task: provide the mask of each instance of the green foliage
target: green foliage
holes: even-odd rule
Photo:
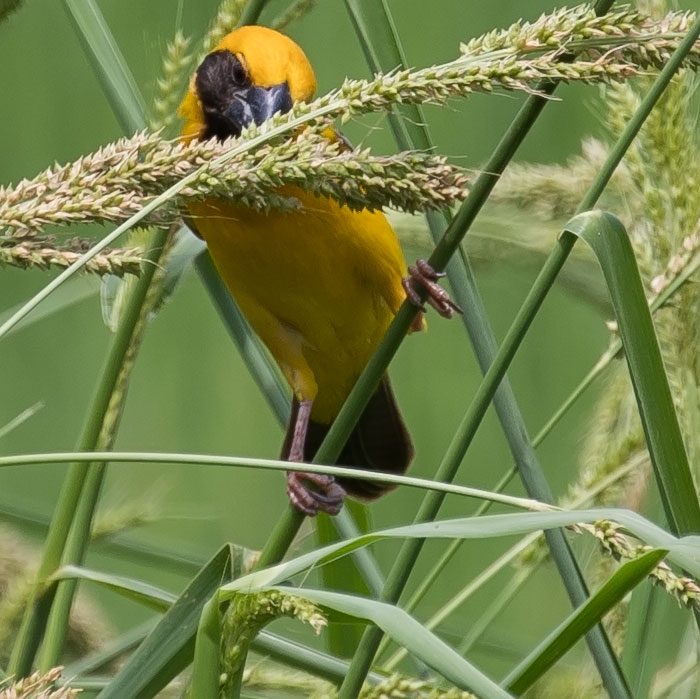
[[[579,684],[594,696],[629,697],[671,663],[664,692],[682,685],[694,648],[677,646],[674,660],[652,648],[640,616],[651,606],[647,578],[684,608],[677,618],[690,629],[700,606],[700,517],[693,471],[698,443],[697,287],[687,283],[698,267],[697,141],[693,77],[678,68],[698,69],[700,20],[688,12],[667,13],[660,3],[609,12],[611,2],[565,9],[463,41],[458,58],[409,71],[398,25],[385,1],[346,0],[350,20],[375,78],[351,81],[227,144],[179,147],[146,132],[0,191],[0,262],[26,268],[68,267],[25,302],[0,315],[0,343],[13,342],[10,331],[51,322],[95,292],[75,275],[79,270],[126,275],[126,281],[108,277],[102,289],[103,311],[114,334],[76,452],[44,454],[45,465],[71,461],[32,588],[0,590],[5,610],[17,599],[28,601],[8,669],[32,683],[67,681],[58,698],[87,678],[50,669],[60,663],[77,584],[117,594],[127,609],[144,606],[160,615],[146,626],[133,625],[109,647],[94,649],[69,670],[91,674],[123,652],[127,661],[100,684],[100,697],[152,697],[169,689],[195,697],[239,696],[253,686],[278,693],[332,696],[335,689],[306,675],[332,682],[340,698],[361,696],[508,697],[536,686],[541,696],[556,696],[561,678],[571,678],[563,656],[585,637],[598,674]],[[140,571],[118,574],[97,563],[84,566],[107,461],[198,465],[204,475],[213,465],[285,470],[278,460],[157,452],[113,452],[136,361],[154,316],[160,320],[193,261],[255,382],[282,423],[290,403],[279,374],[181,221],[173,226],[175,197],[220,195],[263,209],[293,205],[275,192],[285,182],[300,184],[352,206],[393,204],[408,210],[444,207],[467,196],[454,215],[432,212],[427,221],[436,246],[429,260],[438,271],[446,267],[483,375],[445,452],[423,453],[433,480],[398,476],[385,480],[426,490],[422,502],[393,519],[414,524],[375,529],[361,507],[318,525],[319,545],[285,560],[307,520],[289,505],[267,534],[260,554],[227,544],[195,572],[182,566],[182,585],[152,580]],[[505,377],[528,332],[579,237],[589,242],[605,275],[588,298],[617,315],[613,344],[536,438],[530,441],[519,395]],[[194,64],[236,24],[261,21],[285,27],[329,9],[305,0],[286,3],[275,19],[264,1],[223,0],[197,44],[178,15],[176,36],[168,45],[150,114],[107,20],[92,0],[65,0],[65,6],[116,118],[128,135],[150,126],[175,130],[174,110]],[[518,243],[547,258],[499,348],[462,243],[504,170],[493,199],[509,211],[557,222],[563,231],[557,241],[523,241],[518,219],[497,241],[505,261],[519,257]],[[593,141],[565,166],[506,168],[560,82],[617,84],[605,88],[614,142]],[[496,91],[528,94],[518,114],[465,193],[463,172],[434,155],[423,104]],[[572,486],[564,509],[553,507],[553,488],[536,448],[620,351],[627,357],[635,398],[619,375],[608,382],[596,417],[585,474]],[[576,610],[558,615],[554,630],[538,642],[526,623],[508,623],[517,658],[498,658],[494,651],[472,658],[476,642],[536,568],[550,557]],[[417,308],[405,303],[307,470],[343,474],[331,464],[409,329]],[[514,462],[492,492],[452,484],[493,402]],[[370,111],[386,112],[402,155],[377,157],[365,147],[341,153],[319,135],[334,118],[349,125]],[[622,508],[577,509],[591,502],[642,504],[640,495],[625,501],[626,486],[635,481],[643,493],[652,486],[641,466],[649,457],[667,524]],[[460,541],[488,541],[517,536],[516,545],[483,567],[471,560],[467,576],[451,563]],[[98,241],[46,237],[43,226],[91,221],[119,223]],[[330,624],[330,652],[351,657],[350,663],[289,639],[303,621],[323,635]],[[39,417],[24,398],[0,427],[3,444]],[[589,595],[576,538],[598,543],[598,581]],[[402,595],[419,577],[427,549],[450,546],[404,610]],[[467,516],[461,495],[532,511]],[[144,219],[155,225],[135,249],[105,249]],[[649,656],[642,679],[629,677],[632,662],[618,663],[622,643]],[[225,505],[255,517],[254,497],[232,488]],[[0,458],[0,466],[27,471],[40,457],[30,451]],[[489,603],[472,610],[468,634],[457,607],[478,593]],[[530,498],[500,494],[517,472]],[[399,649],[388,662],[376,653],[384,633]],[[590,211],[608,186],[607,202],[621,217]],[[420,600],[430,594],[444,606],[432,621]],[[389,675],[408,653],[415,665],[398,665],[402,673],[427,671],[425,677]],[[447,493],[461,517],[439,518]],[[625,598],[632,592],[636,618],[625,628]],[[504,459],[495,445],[488,447],[491,468]],[[515,560],[518,565],[509,582],[497,577]],[[270,664],[252,655],[269,653],[284,670]],[[536,388],[535,403],[551,379],[548,373]],[[384,549],[391,550],[390,567],[377,562]],[[138,548],[128,541],[122,545],[135,562]],[[48,680],[30,674],[37,659]],[[549,548],[532,546],[542,530]],[[556,457],[570,463],[571,448]],[[552,584],[540,600],[556,596]]]

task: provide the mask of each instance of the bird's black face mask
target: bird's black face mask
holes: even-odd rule
[[[287,82],[267,87],[254,86],[240,60],[229,51],[221,50],[208,55],[198,69],[195,80],[195,87],[203,108],[206,127],[201,137],[205,139],[215,137],[221,140],[231,136],[239,136],[242,129],[252,123],[260,124],[277,112],[285,113],[291,109],[292,101]]]

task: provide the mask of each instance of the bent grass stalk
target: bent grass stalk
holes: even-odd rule
[[[253,468],[265,470],[280,470],[303,471],[326,474],[342,477],[357,477],[372,481],[438,491],[445,493],[488,500],[530,511],[545,511],[556,510],[560,508],[533,500],[475,488],[408,476],[344,467],[319,464],[301,464],[278,460],[196,454],[147,452],[89,451],[82,451],[0,456],[0,468],[45,463],[88,463],[109,461],[117,463],[136,463],[140,462]]]

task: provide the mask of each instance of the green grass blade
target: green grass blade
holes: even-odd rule
[[[654,550],[622,565],[601,588],[597,593],[578,609],[543,641],[508,675],[503,684],[516,695],[525,691],[574,645],[591,628],[630,591],[643,581],[667,553],[663,550]]]
[[[288,470],[312,472],[344,477],[355,477],[368,480],[420,488],[447,494],[452,494],[494,501],[521,509],[536,510],[556,509],[537,501],[433,480],[347,467],[292,463],[278,460],[176,453],[87,451],[85,452],[65,452],[0,456],[0,467],[42,463],[88,462],[97,461],[167,463],[176,463],[255,468],[269,470]]]
[[[565,234],[580,237],[591,246],[602,268],[614,306],[619,329],[633,384],[659,491],[671,529],[676,533],[700,532],[700,510],[682,438],[649,309],[629,238],[623,224],[613,215],[597,211],[578,215],[565,226]]]
[[[220,663],[221,641],[221,626],[218,594],[215,593],[204,605],[197,630],[192,675],[189,696],[194,697],[218,697],[220,692]]]
[[[220,591],[223,599],[238,592],[265,588],[285,582],[318,566],[327,564],[357,549],[383,540],[400,538],[417,539],[465,538],[472,539],[529,534],[536,531],[565,527],[580,523],[591,523],[602,520],[609,520],[622,525],[636,537],[650,546],[668,551],[668,559],[695,577],[700,578],[700,536],[687,536],[679,539],[635,512],[616,508],[597,508],[585,510],[518,513],[453,519],[415,524],[378,531],[348,541],[338,542],[262,570],[256,570],[222,587]]]
[[[500,687],[470,663],[457,654],[453,649],[429,631],[403,610],[392,605],[367,598],[362,598],[329,591],[298,588],[293,593],[322,606],[353,617],[370,621],[379,626],[414,655],[422,660],[452,683],[466,691],[472,691],[485,699],[505,699],[512,696]],[[289,587],[276,588],[285,593],[289,593]]]
[[[651,647],[652,639],[663,638],[662,613],[666,611],[660,603],[662,602],[660,592],[648,586],[641,586],[634,590],[629,604],[622,656],[622,661],[630,680],[635,697],[648,697],[660,660],[659,655],[654,653]]]
[[[193,579],[152,631],[110,683],[99,695],[100,699],[122,699],[126,697],[140,697],[144,699],[154,696],[191,662],[194,648],[194,638],[204,606],[224,580],[230,580],[233,574],[233,553],[229,546],[223,546]]]
[[[342,559],[329,566],[324,566],[320,571],[324,589],[343,591],[366,596],[370,592],[367,585],[355,566],[350,559]],[[339,657],[351,658],[362,634],[364,627],[354,624],[338,624],[330,623],[327,630],[328,651]],[[321,547],[338,541],[339,537],[335,526],[330,517],[322,514],[315,518],[316,544]],[[358,503],[347,502],[346,507],[351,506],[355,511],[367,509]],[[369,532],[365,516],[364,526],[360,529],[357,534]]]
[[[82,43],[100,82],[124,131],[129,134],[146,127],[146,110],[145,103],[120,51],[101,13],[94,0],[64,0],[64,4],[76,28],[76,34]]]
[[[55,581],[66,580],[87,580],[108,588],[127,598],[145,605],[159,612],[166,612],[176,600],[177,596],[150,584],[135,579],[88,569],[71,565],[67,565],[62,567],[50,578]]]

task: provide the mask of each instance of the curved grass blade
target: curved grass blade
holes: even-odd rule
[[[347,467],[292,463],[278,460],[177,453],[83,451],[66,452],[0,456],[0,468],[5,467],[41,463],[87,462],[96,461],[166,463],[176,463],[255,468],[269,470],[305,471],[343,477],[355,477],[369,480],[430,490],[445,494],[453,494],[493,501],[522,509],[538,511],[557,508],[537,501],[505,494],[414,477]]]
[[[668,551],[668,559],[694,576],[700,578],[700,536],[687,536],[679,539],[635,512],[616,508],[596,508],[584,510],[516,513],[463,518],[421,523],[374,532],[349,540],[330,545],[268,568],[252,572],[221,587],[220,592],[222,600],[242,591],[249,592],[280,584],[298,575],[347,555],[358,548],[386,539],[405,538],[425,539],[446,538],[487,538],[528,534],[537,531],[605,520],[613,521],[623,526],[636,537],[650,546]]]
[[[363,598],[330,591],[296,588],[294,594],[342,614],[369,621],[379,626],[399,643],[407,648],[411,654],[419,658],[452,683],[466,691],[471,691],[486,699],[507,699],[511,695],[467,661],[460,656],[448,645],[425,628],[417,621],[403,610],[393,605],[367,598]],[[272,588],[288,594],[290,589],[285,587]]]
[[[659,491],[670,526],[674,533],[700,532],[700,509],[671,395],[649,309],[628,235],[620,220],[608,213],[595,211],[582,214],[572,219],[564,229],[564,234],[581,238],[592,248],[602,268],[611,296],[653,466]]]
[[[576,610],[528,655],[506,678],[502,683],[514,694],[522,694],[569,650],[609,611],[631,590],[641,583],[668,552],[660,549],[650,551],[635,559],[623,564],[597,592],[586,603]]]
[[[167,611],[177,599],[177,596],[160,588],[136,579],[88,569],[72,565],[66,565],[57,570],[55,574],[50,577],[52,581],[68,580],[86,580],[107,587],[121,595],[150,607],[155,610],[161,612]]]

